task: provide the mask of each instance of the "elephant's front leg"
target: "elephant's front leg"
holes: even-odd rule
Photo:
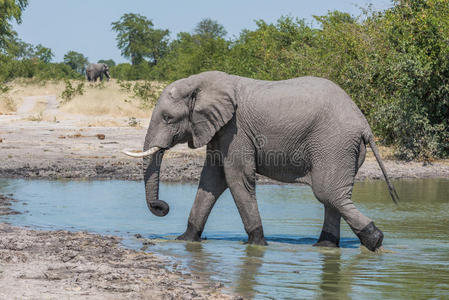
[[[262,224],[255,195],[255,164],[252,158],[246,157],[246,159],[234,155],[231,160],[225,163],[225,174],[228,185],[235,202],[244,225],[245,230],[248,235],[248,244],[267,245],[267,243],[264,236]]]
[[[325,213],[324,222],[321,234],[318,241],[313,246],[326,247],[338,247],[340,239],[340,225],[341,215],[338,210],[334,208],[330,205],[325,205]]]
[[[212,160],[208,154],[201,176],[199,186],[195,200],[190,213],[186,231],[176,239],[178,240],[199,241],[201,240],[201,235],[209,215],[216,201],[222,193],[226,190],[227,186],[224,174],[223,167],[217,162]]]

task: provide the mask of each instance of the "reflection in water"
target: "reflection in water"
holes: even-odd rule
[[[240,256],[241,263],[238,269],[239,275],[238,274],[237,285],[234,291],[238,294],[244,295],[249,298],[253,298],[256,293],[255,287],[257,284],[256,275],[259,269],[263,263],[263,259],[266,247],[247,245],[245,251],[245,255]]]
[[[13,193],[18,202],[10,207],[24,214],[0,217],[0,222],[9,222],[14,225],[45,229],[87,230],[93,232],[118,234],[129,240],[136,232],[146,237],[158,237],[166,240],[151,247],[150,251],[173,257],[204,282],[219,281],[232,291],[238,292],[246,298],[261,299],[360,299],[410,299],[447,298],[449,287],[449,180],[396,181],[395,185],[401,198],[400,206],[396,207],[390,199],[384,182],[378,181],[356,183],[352,198],[359,209],[375,221],[385,234],[384,247],[392,251],[376,255],[360,249],[358,240],[346,224],[342,224],[341,249],[319,249],[312,247],[322,229],[323,207],[313,196],[310,188],[303,186],[285,186],[267,185],[257,187],[258,202],[269,245],[265,247],[249,246],[241,243],[246,237],[238,212],[229,192],[225,192],[214,208],[204,231],[204,235],[211,238],[201,243],[186,243],[172,240],[185,230],[189,211],[195,197],[197,186],[186,184],[161,185],[161,198],[168,201],[172,209],[165,218],[156,218],[148,212],[140,182],[118,181],[57,181],[0,179],[0,194]],[[135,241],[124,245],[140,248]]]
[[[337,296],[340,298],[344,298],[341,294],[341,260],[340,262],[341,256],[339,251],[331,253],[323,251],[320,258],[322,266],[321,275],[321,281],[319,285],[322,299],[329,299]]]
[[[254,298],[256,294],[256,287],[258,283],[256,277],[259,269],[263,263],[263,259],[266,249],[265,247],[249,245],[242,245],[243,248],[239,247],[239,262],[234,269],[236,276],[234,292],[248,299]],[[196,243],[184,242],[184,248],[188,256],[186,257],[188,268],[195,277],[205,283],[212,281],[215,274],[226,268],[226,260],[220,259],[220,257],[214,259],[213,254],[209,253],[205,248],[211,244],[206,243]]]
[[[351,299],[352,286],[354,279],[354,269],[357,269],[357,262],[361,259],[360,255],[357,255],[353,258],[346,261],[342,259],[341,250],[337,249],[333,250],[327,250],[325,249],[321,251],[320,260],[322,265],[321,274],[321,281],[319,287],[320,299]]]
[[[189,255],[188,260],[189,268],[194,276],[206,282],[210,280],[209,275],[213,271],[210,269],[211,265],[211,255],[206,253],[203,248],[203,244],[198,242],[185,242],[185,252]]]

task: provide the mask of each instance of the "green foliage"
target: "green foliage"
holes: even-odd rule
[[[224,26],[220,24],[216,21],[209,18],[205,18],[198,23],[195,28],[194,33],[204,38],[223,38],[226,36],[227,32],[224,27]]]
[[[49,63],[52,59],[54,55],[51,49],[45,47],[41,44],[34,46],[31,44],[24,42],[20,40],[16,39],[9,44],[8,53],[11,56],[16,59],[32,59],[39,60],[45,63]]]
[[[145,80],[154,79],[149,75],[152,71],[151,65],[144,61],[140,64],[136,65],[132,65],[128,63],[123,63],[116,66],[110,68],[110,72],[113,77],[122,80]]]
[[[153,86],[152,82],[148,81],[145,81],[141,82],[137,82],[135,83],[133,88],[132,89],[133,92],[135,97],[141,100],[141,103],[143,107],[153,107],[155,104],[160,95],[161,91],[161,90]]]
[[[419,159],[428,160],[434,157],[449,157],[449,43],[449,0],[438,0],[416,1],[408,0],[386,12],[380,17],[374,19],[371,26],[375,27],[381,42],[376,48],[378,54],[381,59],[379,71],[382,75],[375,81],[377,90],[383,89],[384,101],[377,104],[379,109],[371,115],[377,117],[376,128],[386,143],[397,145],[397,156],[406,159]]]
[[[64,80],[65,84],[65,88],[61,95],[61,98],[64,100],[63,103],[66,103],[73,99],[76,95],[83,95],[84,93],[84,82],[79,82],[76,87],[76,88],[72,86],[72,83],[67,79]]]
[[[97,88],[95,89],[99,89],[101,90],[106,88],[105,83],[105,81],[98,81],[100,82],[96,82],[90,83],[90,87]]]
[[[225,34],[224,28],[214,21],[207,19],[200,22],[197,26],[194,34],[183,32],[178,34],[177,39],[172,42],[168,52],[156,67],[154,67],[151,74],[153,78],[159,78],[165,80],[174,80],[204,71],[211,70],[225,70],[225,61],[229,54],[231,42],[226,40],[221,36]]]
[[[75,51],[70,51],[64,55],[64,63],[71,67],[72,69],[80,74],[84,74],[85,72],[86,67],[89,62],[88,63],[88,58],[86,57],[82,54]]]
[[[236,41],[233,42],[229,56],[226,61],[224,70],[230,73],[256,78],[270,80],[277,80],[306,75],[311,75],[314,70],[314,66],[313,61],[306,61],[313,58],[312,52],[313,48],[318,42],[316,32],[317,30],[310,27],[302,20],[297,19],[295,20],[290,17],[283,17],[278,20],[277,24],[268,24],[262,20],[256,21],[257,29],[253,31],[244,30]]]
[[[154,30],[152,21],[147,19],[146,17],[138,14],[126,13],[119,19],[121,20],[112,23],[112,30],[117,31],[117,46],[122,52],[123,56],[130,59],[133,65],[139,65],[143,63],[145,58],[147,58],[151,64],[156,65],[158,61],[165,54],[167,47],[169,30],[155,29]]]
[[[106,59],[102,59],[97,62],[99,63],[104,63],[108,65],[110,67],[116,66],[116,65],[115,61],[111,59],[105,60]]]
[[[40,44],[38,44],[35,48],[34,55],[40,60],[45,63],[48,63],[53,59],[54,55],[51,49],[49,48],[47,48]]]
[[[11,41],[15,39],[16,33],[12,28],[11,21],[15,20],[20,25],[22,13],[25,8],[28,4],[28,0],[0,0],[0,53],[5,52],[9,45]]]
[[[118,80],[118,84],[120,85],[121,89],[131,94],[133,98],[140,100],[141,104],[141,107],[147,108],[148,107],[153,107],[156,103],[162,91],[162,85],[159,85],[153,82],[144,80],[145,81],[138,81],[134,83],[125,81]]]
[[[67,78],[72,79],[82,79],[81,75],[73,70],[67,65],[63,63],[46,63],[36,58],[17,60],[7,56],[0,54],[0,64],[2,67],[0,70],[0,83],[9,81],[15,78],[33,78],[37,80],[55,80]]]

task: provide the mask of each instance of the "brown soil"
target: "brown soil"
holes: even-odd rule
[[[231,295],[222,294],[221,289],[222,285],[218,283],[212,283],[208,285],[199,285],[196,278],[189,273],[182,273],[176,269],[176,263],[172,271],[167,270],[166,266],[173,266],[173,262],[165,261],[151,253],[126,249],[120,246],[120,238],[113,236],[104,236],[82,232],[54,231],[38,231],[16,227],[0,223],[0,299],[162,299],[233,299]]]

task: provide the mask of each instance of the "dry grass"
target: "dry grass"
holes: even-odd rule
[[[64,81],[47,81],[44,83],[36,83],[35,81],[27,79],[17,79],[9,83],[8,82],[9,91],[5,94],[12,98],[17,105],[21,104],[23,100],[22,98],[28,96],[60,95],[65,88]]]
[[[0,114],[9,114],[15,112],[17,109],[17,104],[12,97],[6,94],[7,95],[1,95],[0,93]]]
[[[112,80],[108,82],[104,82],[104,86],[97,84],[85,84],[83,95],[78,95],[62,106],[60,109],[63,113],[78,114],[88,116],[100,116],[125,117],[148,118],[151,113],[150,109],[141,107],[140,102],[137,100],[132,98],[129,92],[123,90],[115,80]]]
[[[0,95],[0,114],[7,114],[16,111],[23,101],[23,97],[30,96],[56,95],[60,104],[59,110],[63,115],[72,114],[90,117],[100,116],[116,118],[149,118],[152,110],[146,107],[143,107],[138,99],[134,99],[132,93],[120,87],[117,81],[113,79],[108,82],[104,81],[102,85],[98,83],[94,84],[84,81],[84,91],[83,95],[77,95],[66,103],[62,102],[61,95],[65,88],[65,81],[49,81],[41,83],[25,79],[18,79],[8,84],[10,90],[4,94]],[[43,106],[39,102],[33,109],[32,113],[38,114],[43,112]],[[71,85],[75,87],[81,82],[73,80]],[[153,82],[154,86],[161,88],[164,84]],[[60,119],[66,119],[68,116],[61,116]],[[97,123],[100,121],[95,121],[92,123]],[[101,122],[109,123],[102,120]]]

